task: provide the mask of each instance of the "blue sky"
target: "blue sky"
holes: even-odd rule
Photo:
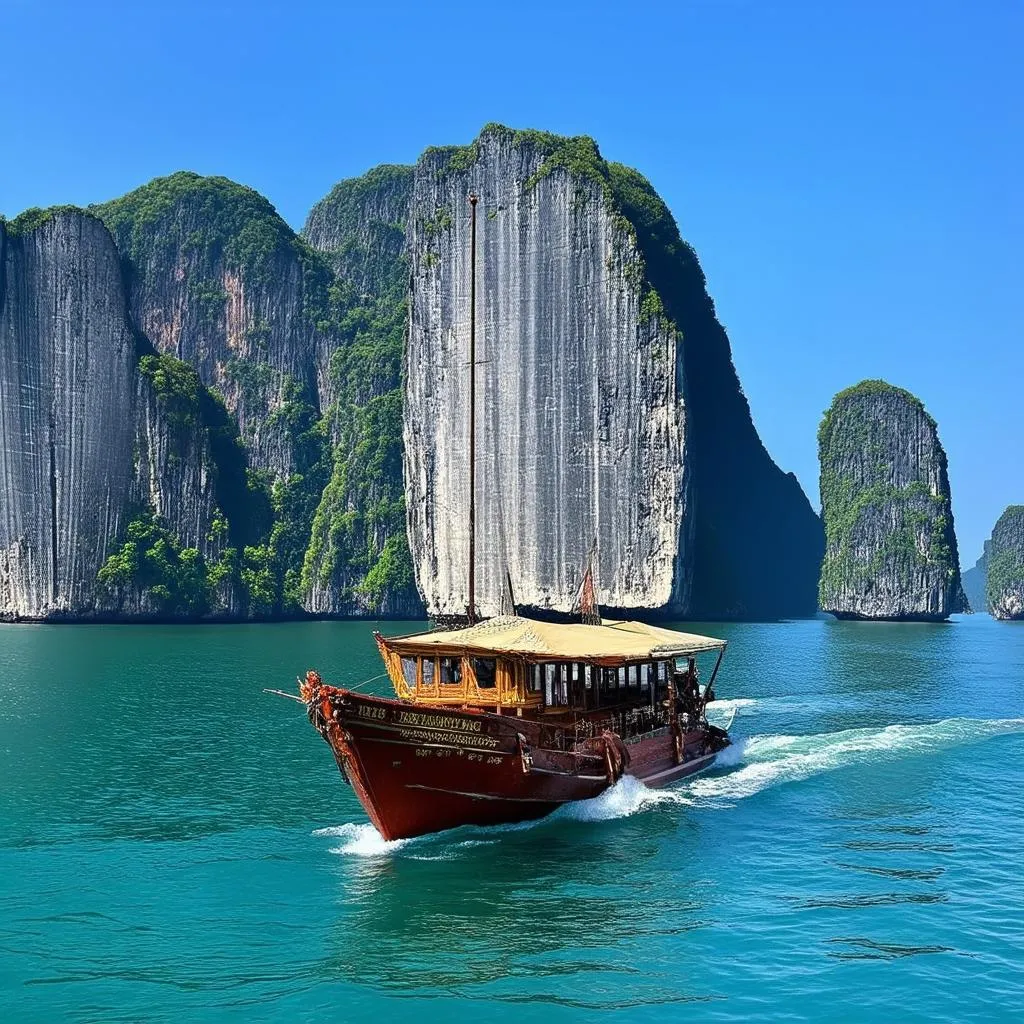
[[[971,565],[1005,504],[1023,501],[1024,338],[1024,173],[1024,4],[1017,2],[767,2],[763,0],[683,0],[667,4],[447,3],[218,3],[132,4],[0,0],[5,82],[0,114],[0,211],[11,216],[27,206],[101,201],[176,168],[228,175],[265,193],[294,227],[333,183],[382,162],[412,162],[426,145],[469,142],[487,120],[596,137],[605,156],[637,167],[655,183],[699,254],[762,438],[779,465],[796,473],[817,507],[816,427],[834,392],[865,377],[882,377],[917,393],[937,419],[948,455],[962,561]]]

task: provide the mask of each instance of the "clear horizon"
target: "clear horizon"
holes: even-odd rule
[[[818,508],[816,429],[834,393],[865,378],[883,378],[918,395],[935,418],[947,453],[962,567],[973,565],[1003,508],[1024,501],[1024,461],[1014,427],[1024,366],[1021,234],[1024,216],[1019,170],[1024,143],[1019,53],[1024,39],[1024,8],[1006,1],[974,11],[961,4],[912,5],[787,3],[770,11],[748,2],[656,4],[624,14],[610,5],[521,4],[509,10],[391,4],[345,13],[318,2],[281,10],[265,3],[201,5],[190,0],[164,12],[118,3],[97,6],[8,4],[0,12],[9,81],[19,83],[18,101],[0,111],[8,157],[0,171],[0,211],[11,218],[27,207],[101,202],[179,168],[224,175],[260,190],[295,229],[334,183],[382,163],[412,163],[427,145],[471,142],[486,121],[594,137],[605,157],[638,168],[661,193],[700,258],[761,438],[780,467],[796,474],[813,505]]]

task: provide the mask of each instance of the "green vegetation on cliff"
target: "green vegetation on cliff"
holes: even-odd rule
[[[271,529],[271,511],[269,497],[261,481],[248,470],[246,452],[238,433],[237,425],[219,396],[203,385],[195,369],[188,364],[170,355],[150,352],[139,359],[139,371],[150,381],[159,406],[174,433],[182,458],[190,453],[191,440],[199,430],[209,447],[216,473],[215,490],[218,506],[226,514],[231,542],[241,545],[252,543]]]
[[[336,350],[329,369],[337,398],[328,415],[333,438],[333,472],[313,519],[310,543],[303,566],[305,587],[339,585],[349,599],[379,611],[388,600],[414,607],[417,602],[406,535],[402,451],[402,389],[401,372],[406,314],[404,299],[387,292],[371,306],[355,305],[344,319],[345,344]]]
[[[0,222],[9,237],[18,237],[27,235],[60,214],[66,212],[79,214],[84,212],[81,208],[73,205],[64,204],[45,208],[33,207],[25,210],[12,220],[8,220],[0,215]]]
[[[118,550],[110,555],[99,571],[98,582],[108,594],[116,594],[127,587],[137,589],[149,599],[158,614],[170,617],[200,617],[209,611],[213,594],[205,561],[197,548],[182,548],[173,532],[148,510],[136,515],[128,524],[124,541]]]
[[[220,397],[204,386],[194,368],[170,355],[148,352],[139,358],[139,372],[148,381],[170,435],[171,459],[202,458],[204,446],[211,458],[218,509],[209,541],[228,541],[216,562],[208,564],[198,549],[183,546],[169,524],[159,519],[150,508],[140,511],[130,519],[119,548],[110,555],[98,573],[98,582],[108,595],[115,595],[130,587],[146,596],[158,614],[169,617],[197,617],[221,611],[223,587],[235,587],[241,598],[254,612],[270,612],[277,606],[265,607],[251,566],[255,543],[271,529],[273,509],[264,481],[247,469],[246,453],[234,421]],[[240,560],[238,548],[245,550]]]
[[[336,184],[324,199],[319,202],[310,217],[311,222],[317,219],[324,221],[324,231],[334,234],[338,244],[325,249],[333,255],[352,244],[359,232],[373,226],[390,225],[400,230],[404,240],[404,223],[396,208],[407,204],[412,185],[414,168],[408,165],[383,164],[372,169],[360,177],[344,180]],[[375,208],[389,211],[384,219],[378,218],[368,221],[367,212]],[[307,235],[316,232],[311,223],[304,228]],[[368,253],[366,258],[377,261],[376,254]]]
[[[336,594],[353,610],[398,601],[414,607],[417,598],[401,566],[412,564],[406,547],[401,459],[401,364],[404,338],[406,266],[401,256],[413,169],[389,166],[336,186],[315,212],[329,234],[317,237],[322,253],[292,232],[262,195],[228,180],[181,172],[155,181],[97,209],[119,242],[131,274],[156,286],[187,256],[186,298],[213,344],[229,354],[220,370],[246,422],[244,441],[249,445],[255,432],[281,439],[272,452],[286,454],[287,471],[248,470],[244,493],[262,508],[260,525],[237,540],[239,579],[253,609],[265,614],[300,613],[314,585]],[[282,319],[250,321],[241,352],[225,339],[223,267],[238,272],[249,303],[274,312],[282,282],[298,264],[303,318],[312,336],[300,356],[327,360],[307,375],[310,380],[326,371],[332,402],[323,408],[309,385],[272,365],[272,346],[282,347]],[[186,419],[196,414],[188,388],[197,382],[172,362],[152,366],[165,390],[168,413]],[[237,518],[225,504],[229,523]]]
[[[228,179],[181,172],[155,181],[96,209],[118,241],[139,305],[154,309],[159,323],[169,307],[177,309],[179,349],[203,368],[209,387],[203,387],[194,369],[167,354],[144,356],[141,368],[152,380],[169,416],[183,426],[195,420],[201,403],[210,422],[211,441],[219,457],[218,501],[227,515],[237,551],[237,580],[252,612],[259,614],[295,614],[302,609],[301,571],[313,516],[330,473],[330,441],[313,382],[317,375],[313,362],[317,349],[330,346],[347,301],[326,260],[290,229],[263,196]],[[228,324],[229,281],[238,299]],[[258,436],[264,445],[254,465],[251,445]],[[216,388],[228,395],[235,413],[230,416]],[[177,297],[170,287],[174,279],[181,280]],[[304,380],[296,378],[291,367],[300,367]],[[245,438],[239,438],[238,421],[244,423]]]
[[[1020,586],[1024,580],[1024,556],[1018,551],[1006,550],[995,553],[988,563],[988,575],[986,585],[986,595],[989,605],[993,604],[1013,586]]]
[[[405,293],[408,264],[403,252],[413,168],[386,164],[359,178],[340,182],[310,216],[304,232],[325,252],[339,276],[334,296],[340,311],[336,325],[339,343],[330,360],[329,377],[335,401],[324,415],[333,444],[333,469],[314,516],[302,572],[304,590],[336,588],[346,602],[373,610],[414,609],[418,604],[406,534],[402,450],[402,372],[407,314]]]
[[[937,425],[920,400],[910,392],[879,379],[866,379],[837,393],[830,406],[825,412],[817,432],[819,451],[830,449],[836,409],[846,404],[847,400],[877,396],[894,398],[917,410],[932,428],[936,429]],[[879,439],[872,440],[874,420],[864,415],[863,407],[856,405],[854,415],[844,422],[843,446],[846,452],[858,452],[868,443],[881,448],[884,455],[884,447]]]
[[[257,191],[220,176],[202,176],[193,172],[183,171],[152,181],[122,197],[88,208],[107,224],[135,273],[148,273],[155,258],[158,263],[174,256],[173,252],[154,251],[154,244],[176,245],[173,236],[163,228],[188,208],[188,231],[183,248],[212,264],[220,258],[243,273],[250,285],[263,286],[269,283],[281,257],[297,259],[309,280],[307,291],[323,293],[317,296],[322,306],[330,280],[323,263],[280,217],[270,202]]]

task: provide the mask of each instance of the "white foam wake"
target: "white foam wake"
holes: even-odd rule
[[[770,786],[804,779],[823,772],[884,757],[902,757],[938,751],[953,746],[977,742],[996,735],[1024,732],[1024,719],[975,720],[969,719],[948,719],[937,722],[914,725],[894,724],[881,729],[867,728],[801,736],[775,735],[754,736],[744,741],[734,763],[742,763],[740,769],[727,775],[700,777],[688,786],[689,793],[701,802],[729,803],[758,793]],[[729,748],[718,759],[718,765],[728,766],[727,757],[734,748]]]
[[[386,841],[373,825],[368,823],[350,823],[314,830],[313,835],[317,836],[340,837],[343,841],[339,846],[331,848],[330,852],[340,854],[364,857],[375,857],[392,855],[413,840],[406,839]]]
[[[614,785],[596,797],[567,804],[557,810],[551,818],[591,822],[604,821],[627,817],[660,804],[688,802],[682,794],[673,790],[656,790],[648,788],[639,780],[627,774]]]

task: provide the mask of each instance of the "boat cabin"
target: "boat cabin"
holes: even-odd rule
[[[393,637],[375,636],[398,698],[415,703],[456,706],[535,717],[639,706],[656,707],[672,691],[697,686],[696,655],[703,652],[724,652],[725,641],[661,628],[637,622],[611,621],[598,625],[546,623],[521,617],[504,617],[486,621],[464,629]]]

